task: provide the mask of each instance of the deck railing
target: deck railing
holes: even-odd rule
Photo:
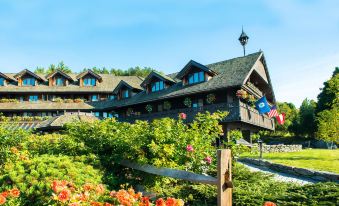
[[[229,112],[228,116],[221,122],[231,122],[240,121],[252,124],[268,129],[274,129],[274,121],[266,115],[259,115],[258,111],[244,103],[232,102],[234,103],[221,103],[215,104],[205,105],[201,107],[191,108],[187,108],[175,109],[167,111],[157,112],[147,114],[135,115],[119,117],[119,121],[132,122],[136,120],[145,120],[149,121],[155,119],[163,118],[167,117],[172,118],[178,118],[178,113],[183,113],[187,114],[187,121],[189,122],[193,121],[194,118],[197,113],[202,112],[208,111],[212,113],[218,111],[225,111]]]

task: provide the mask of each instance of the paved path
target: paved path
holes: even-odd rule
[[[268,174],[273,174],[275,180],[285,182],[290,182],[302,185],[317,183],[314,180],[306,178],[300,178],[300,177],[289,174],[279,172],[269,169],[263,167],[259,167],[256,165],[251,164],[242,162],[238,162],[240,163],[247,167],[250,171],[257,172],[262,172]]]

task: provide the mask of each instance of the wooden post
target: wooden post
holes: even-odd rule
[[[220,149],[218,150],[217,151],[217,156],[218,160],[217,164],[217,186],[218,196],[217,198],[218,206],[232,206],[232,189],[233,187],[232,182],[231,165],[232,167],[231,150],[227,149]]]

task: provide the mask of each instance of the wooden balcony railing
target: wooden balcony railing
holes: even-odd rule
[[[218,111],[225,111],[229,112],[228,116],[221,122],[231,122],[240,121],[244,122],[268,129],[273,130],[274,128],[274,123],[272,119],[270,119],[265,115],[259,115],[257,110],[245,104],[240,102],[240,107],[237,101],[233,103],[221,103],[217,104],[205,105],[201,107],[193,108],[185,108],[169,110],[169,111],[158,112],[147,114],[140,114],[142,115],[119,117],[118,120],[120,121],[129,122],[133,122],[136,120],[144,120],[149,121],[155,119],[163,118],[167,117],[177,119],[179,113],[183,113],[187,114],[187,121],[189,122],[193,121],[194,118],[197,113],[202,112],[208,111],[212,113]]]
[[[274,120],[273,118],[269,118],[266,114],[264,115],[260,115],[258,111],[255,109],[244,103],[240,102],[239,106],[240,110],[240,114],[241,120],[242,122],[246,122],[254,125],[262,127],[267,129],[274,130]]]

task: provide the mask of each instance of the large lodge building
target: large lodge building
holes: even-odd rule
[[[177,118],[180,112],[186,113],[189,121],[199,112],[210,111],[228,111],[229,115],[221,122],[225,132],[231,129],[241,129],[246,136],[259,130],[274,130],[274,121],[266,115],[259,115],[258,111],[236,96],[236,92],[241,89],[257,98],[265,95],[270,104],[275,104],[274,93],[263,53],[258,52],[241,57],[206,65],[201,64],[192,60],[187,63],[182,70],[177,73],[166,75],[156,72],[152,72],[145,78],[134,76],[115,76],[111,74],[97,74],[90,70],[77,74],[67,74],[61,71],[56,71],[47,75],[36,74],[28,70],[24,70],[16,74],[10,73],[0,73],[0,112],[5,116],[56,116],[68,113],[89,113],[101,118],[116,117],[119,121],[150,120],[156,118],[168,117]]]

